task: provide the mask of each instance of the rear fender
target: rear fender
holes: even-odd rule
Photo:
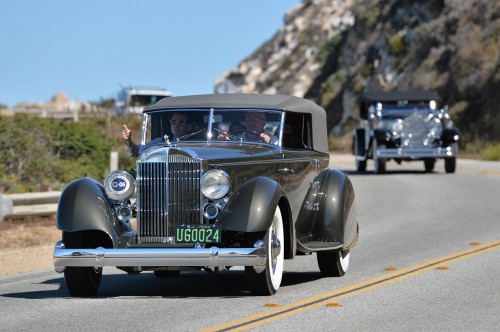
[[[266,231],[270,226],[277,206],[282,196],[285,196],[282,188],[276,181],[263,177],[257,177],[240,186],[232,195],[218,219],[217,223],[221,223],[224,230],[247,232],[253,232]]]
[[[336,170],[328,170],[327,173],[319,210],[317,215],[313,232],[313,237],[319,237],[325,240],[338,243],[342,243],[344,249],[348,249],[354,246],[357,240],[358,232],[358,226],[356,216],[356,206],[354,190],[351,182],[347,175],[340,171]]]
[[[61,194],[58,205],[56,219],[56,227],[62,231],[69,232],[74,232],[95,230],[104,232],[112,239],[113,243],[117,243],[119,236],[124,226],[118,220],[110,199],[106,195],[104,188],[100,183],[90,178],[82,178],[72,182],[66,186]]]

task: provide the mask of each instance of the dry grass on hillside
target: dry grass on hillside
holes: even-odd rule
[[[55,217],[33,217],[25,219],[8,219],[0,222],[0,249],[15,248],[22,248],[47,245],[52,245],[61,238],[61,233],[55,226]]]

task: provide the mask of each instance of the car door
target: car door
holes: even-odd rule
[[[319,204],[320,184],[315,180],[318,175],[321,168],[326,163],[325,156],[317,152],[312,149],[312,131],[311,115],[303,113],[286,113],[285,122],[282,138],[282,145],[283,161],[278,170],[280,181],[286,192],[291,207],[293,220],[294,220],[297,237],[306,236],[310,234]]]

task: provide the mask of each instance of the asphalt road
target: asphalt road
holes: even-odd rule
[[[243,271],[226,271],[221,273],[187,272],[174,279],[156,279],[152,273],[131,276],[112,268],[106,270],[98,297],[89,299],[71,298],[66,290],[62,276],[51,270],[0,279],[0,331],[52,330],[137,330],[180,331],[246,329],[257,331],[312,331],[340,329],[344,331],[499,331],[500,322],[500,163],[458,160],[456,174],[445,174],[443,162],[438,162],[434,173],[425,173],[423,163],[414,162],[404,165],[388,164],[388,174],[374,176],[370,162],[366,174],[355,173],[351,156],[333,156],[331,165],[348,173],[355,187],[360,235],[358,244],[351,252],[351,263],[348,273],[343,278],[320,278],[315,255],[298,257],[292,261],[286,261],[283,282],[277,295],[270,297],[254,297],[247,294]]]

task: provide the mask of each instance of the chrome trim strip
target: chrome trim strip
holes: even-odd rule
[[[214,113],[214,108],[210,108],[208,123],[207,134],[207,140],[210,141],[211,141],[212,137],[212,129]]]
[[[284,130],[285,118],[285,110],[283,110],[283,111],[281,114],[281,118],[278,134],[279,132],[278,140],[279,138],[279,146],[282,147],[283,134]],[[276,134],[275,135],[276,137]]]
[[[241,162],[221,163],[217,163],[218,168],[219,167],[230,166],[253,165],[274,164],[276,164],[277,161],[281,161],[286,163],[299,162],[311,162],[312,158],[311,157],[309,158],[293,158],[281,159],[267,160],[249,161]],[[319,157],[320,158],[315,158],[316,160],[323,161],[328,161],[331,159],[328,157],[323,158]]]
[[[254,244],[254,248],[220,248],[216,247],[206,248],[139,248],[117,249],[105,249],[101,247],[94,249],[65,249],[64,244],[60,241],[55,244],[53,257],[55,270],[58,272],[62,272],[66,266],[90,267],[97,268],[107,266],[201,266],[206,267],[229,266],[264,266],[266,262],[266,255],[264,243],[262,241],[258,241]]]
[[[392,159],[405,158],[415,159],[422,158],[438,158],[455,157],[458,153],[458,148],[448,147],[443,148],[439,147],[437,148],[392,148],[382,149],[376,150],[374,158],[394,158]]]

